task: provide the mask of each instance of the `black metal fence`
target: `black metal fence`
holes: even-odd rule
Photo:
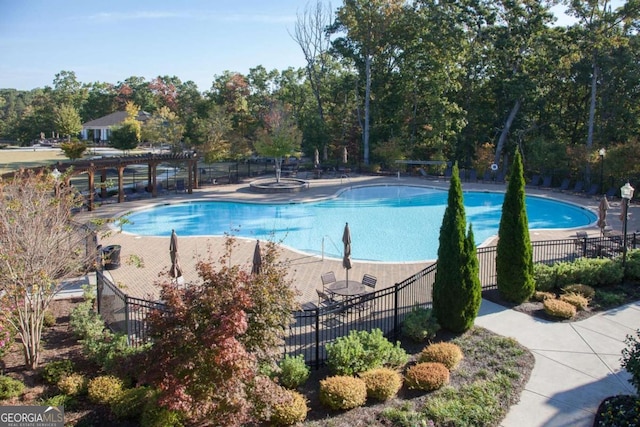
[[[437,267],[435,263],[412,276],[390,287],[378,290],[367,295],[350,297],[329,306],[314,306],[293,313],[293,321],[286,336],[284,352],[291,355],[303,355],[308,364],[318,366],[326,360],[326,344],[342,336],[348,335],[350,330],[364,330],[381,329],[388,338],[397,339],[403,319],[415,307],[432,307],[432,292]],[[165,308],[163,304],[127,296],[98,270],[98,309],[106,323],[113,331],[128,334],[130,345],[139,345],[147,340],[145,316],[152,310]],[[573,261],[580,258],[612,258],[620,255],[624,248],[622,236],[612,237],[588,237],[532,242],[534,262],[550,264],[563,261]],[[496,246],[477,248],[480,270],[480,279],[483,290],[497,289],[495,264]],[[637,233],[627,235],[627,249],[635,249],[638,243]]]

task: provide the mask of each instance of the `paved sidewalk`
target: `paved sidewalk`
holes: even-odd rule
[[[514,338],[535,355],[535,365],[519,403],[513,406],[502,423],[502,427],[530,427],[551,426],[592,427],[599,404],[607,397],[620,394],[635,394],[635,388],[628,382],[629,374],[620,367],[621,351],[625,347],[624,340],[628,334],[634,334],[636,329],[640,327],[640,301],[598,314],[579,322],[549,322],[483,300],[480,312],[475,324],[501,335]]]

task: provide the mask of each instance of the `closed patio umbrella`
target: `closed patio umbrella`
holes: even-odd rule
[[[323,150],[323,161],[327,161],[328,159],[328,151],[327,146],[325,143]]]
[[[320,162],[319,161],[319,153],[317,147],[314,152],[314,168],[317,168]]]
[[[252,269],[251,273],[254,274],[260,274],[262,261],[260,244],[258,239],[254,250],[253,261]]]
[[[598,220],[597,224],[600,229],[602,234],[604,233],[604,229],[607,225],[606,219],[607,213],[607,211],[610,207],[607,199],[605,194],[601,200],[599,205],[598,214]]]
[[[347,164],[348,162],[348,154],[347,149],[345,146],[343,149],[343,158],[342,160],[344,164]]]
[[[344,245],[343,262],[343,266],[346,270],[346,279],[348,284],[348,271],[352,268],[351,257],[351,238],[348,223],[346,223],[343,234],[342,241]]]
[[[170,256],[172,265],[171,266],[170,273],[171,277],[177,278],[181,277],[183,273],[179,264],[178,253],[178,247],[177,236],[174,229],[172,232],[170,242]]]

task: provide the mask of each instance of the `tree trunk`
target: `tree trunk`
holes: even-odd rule
[[[518,112],[521,105],[521,101],[519,98],[515,103],[510,112],[500,136],[498,142],[496,149],[494,161],[495,164],[499,164],[500,158],[509,132],[513,122]]]
[[[365,165],[369,165],[369,133],[370,111],[370,103],[371,81],[371,68],[372,56],[368,54],[365,61],[365,73],[366,81],[365,94],[364,117],[363,142],[363,154],[364,158],[363,160]]]
[[[590,107],[589,112],[588,133],[586,147],[587,154],[592,150],[593,142],[594,125],[595,117],[596,102],[597,86],[597,82],[599,70],[594,58],[592,66],[593,70],[591,86]],[[585,176],[585,180],[590,183],[591,181],[591,172],[590,163],[586,161]]]

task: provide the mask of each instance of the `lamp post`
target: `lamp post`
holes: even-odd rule
[[[599,151],[600,160],[601,164],[601,172],[600,181],[601,189],[601,193],[604,194],[605,192],[603,185],[604,185],[603,181],[604,163],[604,159],[606,152],[607,151],[603,148],[602,147]]]
[[[628,182],[623,186],[621,188],[621,196],[623,200],[624,205],[623,212],[624,214],[622,219],[623,223],[623,257],[622,264],[624,269],[626,263],[627,245],[627,229],[628,211],[629,203],[633,196],[634,189]]]

